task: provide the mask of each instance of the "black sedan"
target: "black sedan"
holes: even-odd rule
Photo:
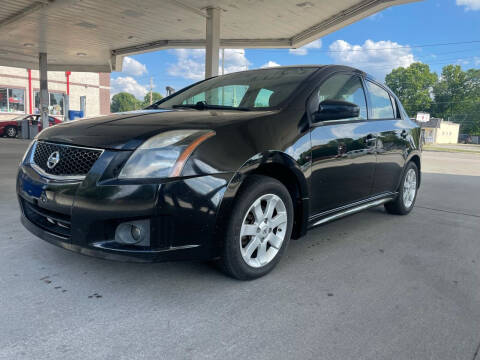
[[[239,279],[252,279],[266,274],[278,263],[290,240],[300,238],[309,228],[383,203],[388,213],[405,215],[413,209],[420,181],[420,129],[409,118],[397,97],[386,87],[361,71],[343,66],[294,66],[240,72],[208,79],[186,88],[154,104],[143,111],[114,114],[102,117],[69,122],[42,131],[27,150],[18,172],[17,189],[24,226],[40,238],[70,250],[103,258],[145,261],[188,259],[216,260],[227,273]]]

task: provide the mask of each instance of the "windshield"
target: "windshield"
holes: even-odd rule
[[[304,79],[318,69],[314,67],[296,67],[291,68],[282,68],[266,69],[236,73],[229,74],[213,78],[202,82],[176,94],[172,97],[158,102],[149,107],[150,109],[163,108],[193,107],[200,110],[208,108],[232,109],[241,110],[266,109],[278,106],[287,99]]]

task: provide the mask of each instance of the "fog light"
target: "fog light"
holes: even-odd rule
[[[142,229],[134,225],[132,225],[131,228],[131,233],[132,237],[136,242],[141,241],[142,235]]]
[[[136,220],[138,221],[124,222],[117,226],[115,233],[115,241],[119,243],[128,245],[149,246],[150,244],[150,220]]]

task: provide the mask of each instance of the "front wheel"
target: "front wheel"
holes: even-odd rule
[[[392,201],[385,204],[385,208],[389,213],[401,215],[405,215],[409,213],[413,208],[416,200],[418,189],[418,185],[419,173],[418,168],[414,162],[409,162],[406,168],[402,178],[397,197]]]
[[[227,228],[222,258],[220,262],[223,269],[228,275],[241,280],[248,280],[260,277],[271,271],[279,261],[289,242],[293,225],[293,206],[291,197],[284,185],[275,179],[266,176],[254,175],[248,178],[237,196]]]

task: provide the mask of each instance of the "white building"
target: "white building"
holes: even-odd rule
[[[49,114],[62,119],[64,115],[64,109],[63,98],[64,94],[69,94],[69,110],[80,110],[80,97],[85,96],[86,100],[86,116],[110,114],[110,74],[106,73],[78,72],[65,72],[53,71],[48,73],[49,103]],[[12,67],[0,66],[0,120],[13,118],[22,114],[39,113],[39,71]]]

